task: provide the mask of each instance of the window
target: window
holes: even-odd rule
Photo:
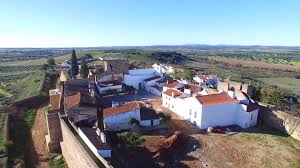
[[[190,117],[192,114],[192,110],[190,108],[189,113]]]
[[[172,107],[173,108],[174,108],[173,104]]]
[[[195,111],[194,114],[194,118],[197,118],[197,111]]]

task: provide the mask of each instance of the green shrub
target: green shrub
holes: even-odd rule
[[[34,122],[37,110],[35,109],[29,109],[31,110],[27,110],[25,113],[25,121],[28,127],[31,128],[33,127]]]
[[[133,118],[131,118],[128,122],[128,124],[132,125],[136,124],[134,125],[140,125],[140,123],[137,119]]]
[[[124,148],[126,149],[130,148],[134,148],[138,146],[138,145],[142,145],[145,141],[145,139],[138,134],[133,132],[122,132],[124,133],[119,133],[117,134],[119,141],[118,147],[120,148]]]
[[[62,155],[61,154],[51,153],[48,158],[48,164],[49,168],[65,168],[67,167]]]

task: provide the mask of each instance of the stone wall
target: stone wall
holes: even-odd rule
[[[52,153],[56,153],[61,151],[60,144],[61,141],[62,143],[62,135],[60,121],[58,113],[59,113],[59,110],[51,110],[46,114],[46,118],[48,133],[48,135],[46,135],[46,140],[48,151]]]
[[[226,92],[228,92],[229,89],[234,88],[234,90],[240,90],[245,93],[247,93],[251,98],[252,96],[253,86],[247,84],[243,84],[240,82],[235,82],[231,81],[229,82],[219,81],[217,87],[217,88],[219,91],[222,90]]]
[[[293,116],[287,113],[281,111],[273,110],[263,105],[260,107],[259,114],[259,122],[264,125],[270,128],[275,129],[288,134],[289,135],[298,140],[300,140],[300,118],[296,117]]]
[[[112,66],[112,73],[128,73],[129,66],[128,61],[122,60],[105,60],[104,63],[104,71],[107,72],[111,73],[111,67],[109,66]]]
[[[234,90],[241,90],[241,85],[243,85],[239,82],[231,82],[233,81],[229,82],[229,89],[234,88]]]
[[[242,84],[242,87],[241,92],[242,90],[245,94],[246,93],[251,97],[252,97],[253,87],[252,85],[244,84]]]
[[[220,81],[219,80],[217,88],[219,91],[222,90],[226,92],[228,92],[228,88],[229,86],[228,82],[224,82]]]
[[[62,131],[63,142],[61,142],[61,147],[62,153],[69,168],[96,168],[100,167],[97,164],[85,149],[81,144],[76,137],[76,134],[71,130],[71,126],[66,123],[63,119],[60,119],[60,120]]]

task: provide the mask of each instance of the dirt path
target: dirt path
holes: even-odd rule
[[[36,114],[34,125],[31,131],[32,143],[30,151],[30,153],[33,163],[34,166],[38,168],[48,168],[47,157],[48,159],[48,153],[46,143],[45,136],[47,133],[47,128],[45,115],[44,111],[44,107],[40,108],[39,108]]]

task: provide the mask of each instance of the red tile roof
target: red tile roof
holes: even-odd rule
[[[176,87],[178,83],[179,82],[172,82],[167,84],[166,83],[165,87],[172,88]]]
[[[172,97],[172,93],[174,93],[174,97],[178,97],[184,94],[174,89],[168,89],[167,91],[163,92],[165,94]]]
[[[238,102],[238,100],[236,99],[231,98],[227,93],[221,93],[219,94],[208,95],[202,96],[200,95],[196,96],[196,97],[202,105],[206,106],[209,105],[221,104],[225,103],[229,103]]]
[[[155,77],[148,78],[143,81],[147,82],[150,81],[161,78],[160,76],[153,76]]]
[[[59,108],[60,102],[59,103],[60,97],[62,95],[58,94],[56,95],[50,95],[50,101],[51,109],[54,110]]]
[[[200,89],[200,86],[192,84],[188,84],[186,85],[187,87],[185,88],[192,90],[190,91],[194,92]]]
[[[81,99],[81,94],[82,93],[78,92],[76,94],[69,96],[68,95],[65,99],[65,107],[66,109],[70,109],[70,108],[74,107],[74,106],[79,104]]]
[[[139,108],[139,106],[137,102],[131,102],[133,103],[129,103],[121,105],[117,107],[115,107],[107,108],[103,110],[103,114],[104,118],[119,114],[121,113],[128,112],[135,109]]]

